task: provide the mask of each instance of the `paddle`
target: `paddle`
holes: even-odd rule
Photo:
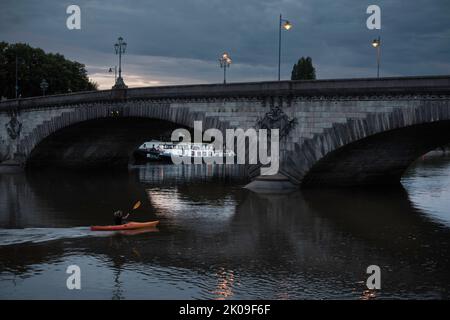
[[[141,205],[141,201],[137,201],[133,207],[132,211],[133,210],[134,210],[138,209]]]
[[[131,211],[131,212],[128,213],[126,217],[127,218],[128,218],[132,211],[136,210],[137,209],[141,206],[141,201],[137,201],[134,205]]]

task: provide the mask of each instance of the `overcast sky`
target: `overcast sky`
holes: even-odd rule
[[[59,52],[67,58],[86,64],[90,78],[104,88],[112,87],[114,77],[106,71],[118,63],[112,47],[119,35],[129,44],[123,60],[124,80],[130,87],[175,84],[202,83],[217,83],[222,81],[222,72],[218,65],[218,56],[226,50],[234,60],[227,77],[230,82],[275,80],[277,76],[278,46],[278,17],[280,13],[292,22],[293,28],[283,34],[282,77],[288,80],[293,64],[302,56],[311,56],[317,71],[318,78],[370,77],[376,75],[376,56],[370,42],[380,34],[382,39],[382,76],[450,74],[450,0],[391,0],[387,1],[347,0],[118,0],[72,1],[58,0],[0,0],[0,39],[11,43],[24,42],[49,52]],[[366,10],[369,4],[378,4],[382,11],[382,30],[368,30],[366,26]],[[66,26],[66,9],[71,3],[81,7],[81,30],[68,30]]]

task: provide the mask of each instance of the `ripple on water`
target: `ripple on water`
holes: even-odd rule
[[[97,237],[112,236],[113,232],[92,232],[89,227],[76,227],[74,228],[35,228],[13,229],[0,229],[0,246],[5,246],[29,243],[41,243],[50,241],[81,238],[88,237]]]

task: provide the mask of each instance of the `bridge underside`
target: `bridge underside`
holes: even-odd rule
[[[405,171],[414,161],[427,152],[450,142],[450,120],[410,126],[373,135],[346,145],[330,153],[315,163],[302,179],[300,185],[302,187],[340,186],[353,186],[399,184],[401,177]],[[153,139],[161,139],[170,140],[171,131],[181,126],[168,121],[135,117],[117,119],[107,118],[87,121],[64,128],[50,135],[37,145],[26,160],[26,168],[47,167],[56,167],[82,170],[91,169],[123,169],[128,167],[134,150],[143,142]],[[305,160],[298,155],[298,164]]]
[[[399,184],[401,177],[409,166],[421,156],[430,151],[450,142],[450,121],[441,121],[411,126],[374,135],[349,144],[330,153],[316,163],[304,177],[301,183],[302,187],[333,186],[384,185]]]
[[[53,133],[36,146],[26,161],[26,168],[45,167],[55,167],[75,169],[118,169],[127,167],[134,151],[141,144],[152,139],[169,138],[172,130],[181,126],[167,121],[141,118],[124,118],[116,119],[107,118],[88,121],[73,125]]]

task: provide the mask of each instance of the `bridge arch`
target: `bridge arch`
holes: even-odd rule
[[[114,133],[114,130],[121,130],[120,134],[135,136],[125,141],[127,145],[117,145],[116,152],[120,151],[119,162],[108,160],[112,166],[123,166],[125,157],[129,158],[132,152],[147,137],[143,133],[147,126],[149,131],[156,127],[162,134],[162,130],[172,130],[178,128],[192,129],[195,121],[202,121],[204,130],[211,128],[217,128],[221,130],[227,127],[227,123],[216,118],[207,117],[203,112],[192,111],[187,108],[176,108],[164,103],[157,103],[146,101],[138,102],[134,101],[131,106],[127,102],[112,104],[93,103],[82,107],[78,106],[39,124],[28,134],[19,141],[17,152],[17,158],[27,165],[37,159],[34,163],[38,164],[44,155],[41,149],[52,140],[53,145],[46,151],[54,153],[59,151],[54,149],[55,137],[57,145],[63,143],[65,138],[74,136],[75,132],[82,136],[87,131],[92,133],[95,129],[98,133],[102,128],[106,130],[104,136]],[[107,129],[109,124],[111,128]]]
[[[450,142],[450,101],[437,99],[422,102],[416,106],[406,106],[395,108],[390,112],[376,112],[368,113],[364,118],[350,118],[344,123],[336,123],[301,144],[295,144],[294,151],[288,153],[283,163],[282,172],[297,184],[304,186],[328,186],[398,184],[402,175],[409,166],[422,155],[438,147]]]

